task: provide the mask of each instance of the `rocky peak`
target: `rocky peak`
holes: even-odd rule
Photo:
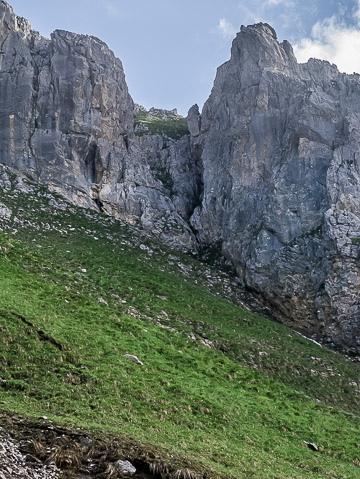
[[[287,41],[279,44],[275,30],[269,25],[265,23],[258,23],[247,27],[243,26],[233,42],[230,62],[234,62],[243,65],[246,70],[259,69],[282,72],[288,72],[297,67],[296,59],[291,46]]]
[[[240,32],[244,34],[253,34],[258,35],[265,38],[267,37],[271,37],[275,40],[277,40],[277,35],[275,30],[267,23],[260,22],[258,23],[246,26],[242,25],[240,28]]]
[[[88,206],[92,201],[93,191],[92,184],[99,184],[105,179],[109,165],[113,162],[119,165],[127,152],[130,139],[134,136],[133,113],[133,103],[128,91],[122,64],[104,42],[94,37],[58,30],[53,32],[50,39],[43,38],[32,30],[28,22],[15,15],[11,7],[5,1],[0,2],[0,38],[2,46],[2,54],[0,60],[0,100],[2,107],[0,113],[0,162],[14,167],[36,181],[50,182],[72,200]]]
[[[15,29],[16,16],[11,6],[4,0],[0,0],[0,8],[1,24],[6,26],[6,27]]]
[[[192,137],[196,137],[200,134],[201,130],[201,116],[198,105],[194,104],[189,110],[187,117],[187,122],[190,134]]]
[[[220,127],[230,133],[234,128],[235,124],[239,122],[242,112],[234,108],[241,103],[237,101],[234,105],[234,97],[236,93],[245,100],[241,105],[245,110],[253,107],[250,97],[261,89],[261,94],[258,95],[257,104],[259,108],[266,109],[268,105],[268,91],[271,85],[281,81],[278,77],[297,79],[301,74],[301,70],[297,62],[290,44],[286,41],[279,43],[275,32],[266,22],[245,27],[243,25],[232,44],[230,60],[226,62],[218,68],[213,88],[209,100],[205,103],[202,115],[202,127],[206,130],[212,127],[217,128],[217,122],[212,121],[217,116]],[[245,101],[247,96],[250,102]],[[233,102],[232,109],[229,103]],[[284,95],[288,93],[285,88]]]
[[[134,105],[134,109],[135,115],[141,114],[145,115],[149,118],[157,118],[165,120],[176,118],[183,118],[180,114],[179,116],[178,110],[175,108],[171,110],[164,109],[152,107],[148,110],[143,106],[135,103]]]
[[[0,30],[1,31],[9,33],[10,32],[15,32],[21,35],[25,38],[27,38],[37,33],[33,29],[31,25],[28,20],[15,14],[13,8],[4,0],[0,0],[0,24],[1,22]],[[0,31],[0,34],[0,40],[3,41],[2,35]]]

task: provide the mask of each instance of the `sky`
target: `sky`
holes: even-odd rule
[[[265,21],[275,28],[280,42],[285,39],[292,43],[298,61],[305,62],[311,57],[325,59],[337,65],[341,71],[349,73],[360,72],[360,0],[198,0],[7,0],[17,15],[27,18],[35,29],[48,38],[55,28],[96,36],[106,42],[123,63],[128,86],[134,101],[148,108],[153,107],[169,109],[177,108],[181,114],[186,115],[189,108],[196,103],[201,107],[210,94],[217,67],[229,58],[232,41],[241,26]]]

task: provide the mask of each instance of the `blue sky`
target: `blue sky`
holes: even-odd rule
[[[270,23],[277,32],[279,40],[288,39],[295,47],[296,55],[301,62],[312,56],[325,59],[337,64],[341,71],[360,72],[360,0],[209,0],[7,0],[18,15],[26,17],[35,29],[47,37],[55,29],[63,29],[96,36],[104,40],[123,62],[128,85],[134,101],[148,107],[177,108],[185,115],[190,106],[197,102],[200,108],[209,95],[217,67],[229,58],[231,42],[240,26],[262,21]]]

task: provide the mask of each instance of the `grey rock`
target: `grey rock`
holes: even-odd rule
[[[201,131],[201,116],[199,110],[198,104],[194,104],[189,110],[187,118],[187,121],[190,134],[193,138],[199,135]]]
[[[0,40],[2,45],[0,87],[0,140],[1,144],[0,161],[26,173],[30,178],[54,184],[64,191],[68,197],[86,205],[90,203],[88,196],[89,183],[99,183],[102,179],[105,161],[109,164],[115,151],[124,157],[126,138],[133,132],[133,120],[132,101],[127,90],[122,65],[104,43],[93,37],[78,35],[58,30],[53,33],[50,40],[43,38],[25,21],[20,21],[5,2],[0,2]]]
[[[0,165],[0,188],[7,192],[11,190],[12,186],[12,184],[9,173],[8,169],[2,165]]]
[[[98,297],[98,302],[101,304],[103,304],[107,306],[108,306],[108,304],[104,299],[100,297],[99,299]]]
[[[11,210],[5,205],[1,203],[0,204],[0,220],[8,220],[11,218],[12,214]]]
[[[149,117],[152,118],[150,117],[160,118],[164,120],[168,120],[170,118],[175,118],[175,119],[180,117],[176,108],[175,108],[171,110],[161,109],[152,107],[148,112],[147,111]]]
[[[16,190],[22,193],[29,194],[34,192],[34,187],[23,179],[22,177],[17,177],[16,181],[14,186]]]
[[[128,475],[132,475],[136,473],[136,469],[130,462],[126,460],[127,461],[117,460],[114,465],[118,469],[121,474]]]
[[[93,443],[92,439],[86,436],[82,437],[81,436],[79,443],[80,441],[80,444],[81,448],[85,450],[89,450]]]

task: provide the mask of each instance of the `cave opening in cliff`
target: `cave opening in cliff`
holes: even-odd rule
[[[85,159],[85,176],[87,180],[94,184],[98,184],[102,179],[103,171],[102,163],[99,148],[96,142],[92,142],[89,148],[88,153]]]

